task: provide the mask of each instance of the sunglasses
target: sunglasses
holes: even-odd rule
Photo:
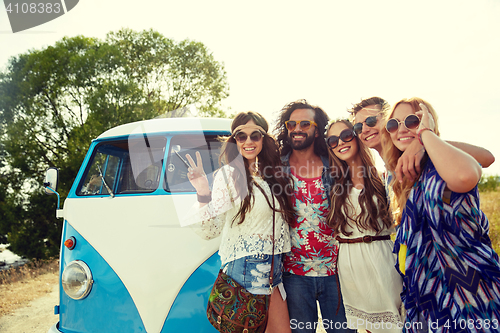
[[[338,146],[339,140],[340,139],[345,143],[352,141],[356,135],[353,130],[349,129],[346,129],[341,132],[339,136],[335,136],[335,135],[329,137],[325,139],[327,145],[330,149],[334,149]]]
[[[365,121],[356,123],[353,128],[354,132],[358,135],[362,132],[363,126],[363,124],[365,124],[369,127],[373,127],[377,124],[378,120],[378,117],[376,116],[370,116],[366,118]]]
[[[250,140],[254,142],[258,142],[262,139],[263,135],[260,131],[255,131],[253,132],[249,135],[246,133],[242,131],[238,132],[234,135],[235,140],[239,142],[240,143],[245,143],[247,140],[248,136],[250,136]]]
[[[405,127],[409,130],[415,129],[419,126],[420,122],[420,120],[417,115],[411,114],[405,118],[403,122],[401,122],[398,120],[394,118],[390,119],[386,124],[386,129],[389,133],[393,133],[397,131],[398,130],[401,123],[403,123]]]
[[[314,121],[306,120],[297,121],[291,120],[285,121],[285,123],[286,128],[290,131],[292,131],[296,128],[297,124],[299,124],[301,129],[304,130],[310,130],[308,129],[313,125],[317,127],[317,125]]]

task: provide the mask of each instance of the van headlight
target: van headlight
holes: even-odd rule
[[[93,281],[91,272],[87,264],[80,260],[76,260],[69,263],[65,268],[62,275],[62,285],[64,290],[68,296],[72,298],[77,300],[85,298],[90,292],[92,288]]]

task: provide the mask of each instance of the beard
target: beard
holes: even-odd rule
[[[303,150],[309,147],[313,144],[315,140],[315,136],[310,136],[306,133],[301,133],[301,135],[305,135],[305,140],[301,142],[294,142],[293,140],[293,136],[297,135],[293,133],[289,133],[288,137],[288,141],[293,150]]]

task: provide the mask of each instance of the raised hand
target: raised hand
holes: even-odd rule
[[[418,140],[414,140],[407,148],[403,153],[399,159],[395,169],[396,178],[399,182],[403,182],[403,175],[412,181],[414,181],[420,174],[421,169],[420,167],[420,163],[425,153],[425,150]]]
[[[433,132],[435,129],[435,122],[433,116],[429,113],[428,109],[425,104],[421,103],[419,105],[421,109],[415,113],[421,120],[417,131],[423,128],[431,129]]]
[[[204,196],[210,194],[210,190],[208,180],[204,171],[202,161],[201,155],[197,150],[196,154],[197,164],[188,153],[186,154],[186,158],[190,166],[188,169],[188,173],[187,175],[189,180],[192,185],[196,190],[199,195]]]

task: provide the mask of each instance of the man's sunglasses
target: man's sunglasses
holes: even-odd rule
[[[346,129],[341,132],[339,136],[335,136],[335,135],[329,137],[325,139],[327,145],[330,149],[334,149],[338,146],[339,140],[340,139],[344,142],[346,143],[352,141],[356,135],[355,134],[353,130],[349,129]]]
[[[417,115],[411,114],[405,118],[403,122],[401,122],[398,120],[394,118],[390,119],[386,124],[386,129],[389,133],[393,133],[397,131],[398,130],[401,123],[405,124],[404,125],[408,130],[415,129],[419,126],[420,122],[420,120]]]
[[[246,142],[249,135],[246,133],[242,131],[238,132],[234,135],[235,140],[239,142],[240,143],[244,143]],[[258,142],[262,139],[263,135],[260,131],[255,131],[250,134],[250,140],[254,142]]]
[[[289,131],[293,131],[296,127],[298,123],[299,124],[301,129],[308,131],[312,124],[313,125],[317,127],[317,125],[314,121],[306,120],[297,121],[293,120],[289,120],[284,122],[286,127]]]
[[[353,128],[354,132],[358,135],[362,132],[363,128],[363,123],[364,123],[369,127],[373,127],[377,124],[378,120],[378,117],[376,116],[370,116],[366,118],[365,121],[356,123]]]

